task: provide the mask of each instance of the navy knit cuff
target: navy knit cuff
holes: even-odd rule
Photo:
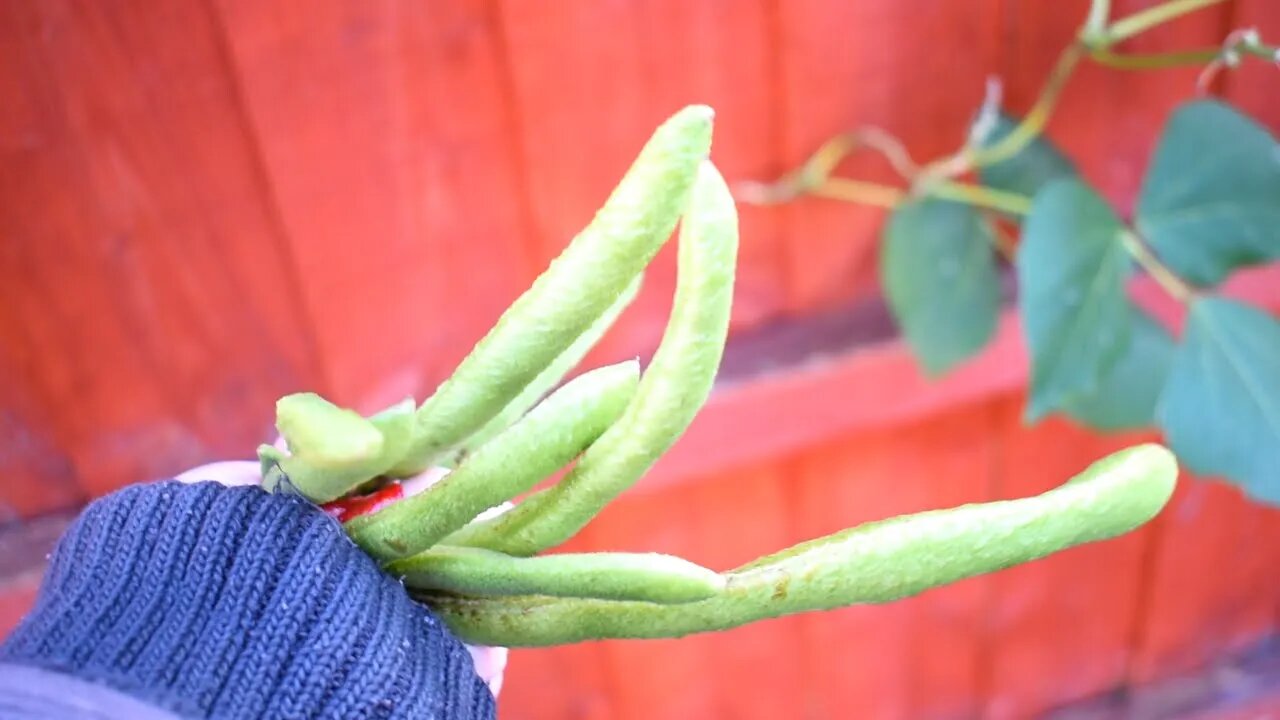
[[[349,541],[336,522],[305,502],[248,488],[166,482],[127,488],[90,505],[65,533],[52,557],[35,607],[0,649],[0,661],[40,667],[99,682],[187,716],[218,718],[491,718],[494,713],[493,697],[474,671],[468,652],[428,610],[410,600],[402,586]]]

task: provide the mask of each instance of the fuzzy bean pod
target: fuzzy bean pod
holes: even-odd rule
[[[1132,530],[1153,518],[1172,496],[1178,470],[1172,454],[1158,445],[1143,445],[1119,452],[1097,462],[1069,482],[1040,496],[922,513],[867,524],[800,545],[728,574],[726,589],[709,600],[665,607],[645,603],[524,596],[497,598],[423,597],[458,635],[466,642],[505,646],[540,646],[592,639],[676,637],[697,632],[726,629],[765,618],[855,604],[889,602],[962,579],[1034,560],[1075,545],[1110,538]]]
[[[414,405],[412,399],[407,399],[367,419],[352,411],[338,407],[314,393],[300,393],[283,397],[277,404],[277,428],[289,447],[288,454],[260,448],[260,460],[277,466],[288,478],[292,490],[315,502],[328,502],[338,498],[386,471],[407,449],[412,428]],[[281,475],[275,472],[264,472],[264,487],[273,491]]]
[[[462,447],[469,452],[473,451],[517,421],[545,394],[562,381],[564,376],[580,363],[585,356],[599,341],[638,294],[643,277],[639,275],[609,309],[594,322],[587,331],[583,334],[532,381],[499,413],[482,428],[466,440]]]
[[[680,230],[677,285],[671,318],[661,342],[625,415],[589,448],[569,475],[556,485],[529,498],[515,508],[490,521],[476,523],[449,540],[451,544],[467,544],[515,555],[529,555],[559,544],[573,536],[611,500],[641,477],[686,429],[708,396],[721,360],[731,309],[738,239],[737,214],[726,183],[710,162],[702,163]]]
[[[413,475],[428,466],[441,454],[457,446],[491,420],[615,303],[668,239],[684,209],[700,163],[709,155],[713,112],[706,106],[689,106],[665,122],[656,131],[593,220],[522,296],[515,301],[452,374],[418,410],[412,443],[406,456],[391,470],[397,476]]]
[[[522,558],[477,548],[438,546],[425,552],[390,563],[386,569],[394,575],[402,576],[406,585],[414,589],[482,596],[533,594],[564,597],[627,600],[666,604],[691,602],[711,598],[724,587],[725,581],[719,574],[680,558],[654,553],[599,553],[561,554]]]
[[[619,418],[636,391],[639,371],[637,361],[629,361],[587,372],[564,385],[512,426],[465,460],[457,469],[425,491],[372,514],[353,519],[344,526],[351,538],[372,556],[383,561],[412,555],[427,549],[484,511],[526,491],[580,454]]]
[[[318,467],[338,467],[365,462],[380,452],[383,440],[382,436],[369,420],[354,411],[336,406],[315,393],[296,393],[281,398],[276,405],[276,428],[287,442],[292,455],[306,458]]]

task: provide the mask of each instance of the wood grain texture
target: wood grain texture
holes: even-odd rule
[[[286,3],[218,0],[237,74],[247,99],[249,115],[289,240],[326,379],[336,400],[375,410],[411,394],[428,394],[534,276],[527,252],[529,229],[506,76],[510,69],[494,11],[487,2],[354,2],[338,0],[309,4],[305,13]]]
[[[867,125],[878,126],[901,138],[918,160],[927,160],[958,149],[965,136],[969,120],[982,100],[985,75],[996,72],[1001,24],[998,0],[945,3],[916,0],[892,2],[829,3],[815,0],[779,3],[782,131],[783,157],[790,168],[800,164],[828,137]],[[881,210],[818,199],[804,199],[784,208],[787,261],[787,309],[804,310],[875,290],[877,232],[885,214]],[[863,155],[846,162],[844,172],[865,179],[900,183],[878,157]]]
[[[1124,683],[1132,651],[1131,643],[1142,614],[1144,571],[1150,547],[1159,540],[1147,528],[1110,541],[1073,548],[1044,561],[1016,567],[993,576],[987,609],[986,656],[990,663],[988,695],[985,699],[985,716],[995,718],[1028,717],[1046,708],[1062,705],[1105,692]],[[1028,428],[1024,423],[1025,394],[1018,392],[995,404],[997,460],[992,469],[998,500],[1042,493],[1079,472],[1094,459],[1152,438],[1148,435],[1130,433],[1108,437],[1097,436],[1057,417]]]
[[[807,671],[806,713],[818,718],[860,717],[877,718],[973,716],[980,704],[982,687],[981,634],[987,579],[977,578],[888,605],[854,607],[800,616],[805,637],[804,655]],[[991,453],[989,411],[970,405],[921,422],[877,430],[825,444],[795,457],[788,465],[788,488],[800,498],[793,523],[804,539],[900,514],[947,507],[989,499]]]
[[[66,500],[64,456],[82,493],[94,496],[135,481],[167,475],[216,456],[247,455],[268,434],[275,397],[316,383],[310,335],[298,307],[293,268],[226,63],[217,24],[201,4],[168,4],[161,8],[58,2],[2,4],[0,86],[4,89],[5,125],[0,130],[0,234],[4,239],[0,281],[0,347],[30,403],[38,401],[47,419],[23,431],[30,437],[45,439],[16,447],[27,467],[44,462],[42,444],[53,443],[50,503]]]

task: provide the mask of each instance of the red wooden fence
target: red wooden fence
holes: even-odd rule
[[[512,0],[101,2],[0,0],[0,476],[0,512],[17,521],[72,507],[128,482],[168,474],[210,458],[247,455],[269,432],[275,397],[306,388],[367,408],[432,388],[597,207],[652,127],[685,102],[707,102],[717,109],[715,158],[730,180],[773,178],[835,132],[870,123],[895,131],[921,159],[955,148],[991,74],[1001,76],[1010,108],[1024,109],[1084,14],[1086,2],[877,0],[650,0],[525,3]],[[1222,484],[1188,480],[1165,515],[1140,533],[894,604],[777,620],[726,633],[667,642],[611,642],[515,653],[502,703],[504,717],[1019,717],[1073,699],[1192,668],[1275,631],[1280,608],[1280,513],[1253,506]],[[743,242],[734,331],[743,371],[730,376],[694,429],[651,479],[573,541],[576,548],[663,550],[720,568],[803,538],[891,514],[1041,491],[1134,437],[1099,438],[1055,420],[1029,429],[1019,419],[1026,359],[1011,315],[989,352],[941,383],[925,383],[898,342],[876,332],[884,320],[836,324],[834,348],[821,357],[789,358],[785,339],[759,343],[782,354],[775,367],[754,356],[755,336],[781,336],[829,317],[874,317],[874,244],[882,212],[810,199],[782,208],[742,208]],[[1193,94],[1196,70],[1133,74],[1085,66],[1068,89],[1049,131],[1113,200],[1127,209],[1159,126],[1171,107]],[[1266,37],[1280,36],[1280,5],[1266,0],[1233,0],[1135,41],[1137,51],[1215,44],[1233,27],[1258,24]],[[663,253],[636,306],[595,355],[596,362],[646,352],[660,334],[674,279],[673,256]],[[1218,89],[1274,128],[1280,123],[1276,70],[1253,65],[1225,79]],[[1237,291],[1280,310],[1272,269],[1243,278]],[[890,178],[876,159],[856,160],[848,168],[869,178]],[[29,601],[20,588],[0,603],[15,610]],[[1117,1],[1117,13],[1152,4]]]

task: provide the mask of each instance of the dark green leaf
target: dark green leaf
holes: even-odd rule
[[[1064,403],[1063,409],[1070,416],[1094,428],[1109,431],[1146,427],[1153,424],[1156,404],[1165,382],[1175,349],[1174,341],[1161,326],[1137,308],[1132,308],[1130,315],[1131,339],[1126,350],[1107,373],[1103,374],[1094,392],[1073,398]]]
[[[1125,228],[1099,195],[1077,180],[1059,180],[1045,187],[1036,197],[1025,225],[1016,263],[1019,285],[1021,318],[1033,359],[1031,393],[1026,415],[1032,422],[1078,398],[1095,394],[1100,383],[1126,349],[1129,341],[1130,313],[1124,287],[1131,265],[1120,238]]]
[[[1071,161],[1042,135],[1033,140],[1017,154],[1010,158],[981,168],[980,175],[982,183],[996,189],[1033,197],[1043,186],[1056,179],[1075,177],[1077,173]],[[982,145],[991,146],[1009,134],[1020,121],[1016,118],[1001,113]]]
[[[1143,184],[1137,208],[1137,229],[1170,267],[1182,277],[1200,285],[1213,285],[1223,280],[1232,269],[1280,257],[1280,149],[1266,129],[1219,101],[1201,100],[1183,106],[1173,114],[1162,135]]]
[[[1221,475],[1242,486],[1249,495],[1280,505],[1280,324],[1260,310],[1226,299],[1208,298],[1197,301],[1191,308],[1183,344],[1177,352],[1156,412],[1172,449],[1192,472]]]
[[[887,226],[881,253],[881,279],[888,302],[908,342],[928,374],[937,376],[980,350],[990,338],[996,323],[999,301],[999,284],[990,227],[972,206],[934,199],[922,199],[903,204],[893,214]]]

